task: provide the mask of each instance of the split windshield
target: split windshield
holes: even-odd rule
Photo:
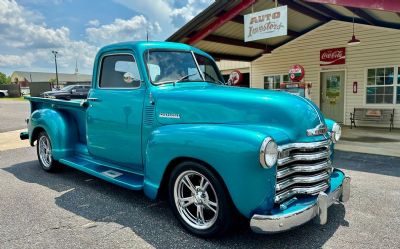
[[[150,51],[145,53],[145,58],[148,70],[149,77],[152,83],[156,85],[178,82],[194,82],[205,81],[219,84],[224,82],[217,67],[213,61],[206,57],[187,51],[160,51]]]

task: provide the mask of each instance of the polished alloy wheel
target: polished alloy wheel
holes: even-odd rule
[[[50,142],[48,137],[46,136],[41,136],[39,139],[38,144],[38,148],[39,156],[40,160],[45,168],[50,168],[52,164],[52,151]]]
[[[196,229],[202,230],[207,229],[214,225],[217,219],[219,210],[218,204],[218,200],[216,192],[210,181],[203,175],[193,170],[188,170],[182,172],[177,178],[174,185],[174,196],[175,204],[181,217],[187,224]]]

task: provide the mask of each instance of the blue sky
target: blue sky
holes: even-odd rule
[[[0,71],[9,75],[15,70],[54,72],[54,59],[50,51],[55,50],[59,52],[59,64],[60,72],[73,73],[75,68],[75,61],[77,60],[80,73],[91,73],[94,56],[101,46],[114,42],[133,40],[143,40],[146,36],[146,28],[150,29],[150,40],[164,40],[198,13],[211,4],[214,0],[80,0],[0,0]]]

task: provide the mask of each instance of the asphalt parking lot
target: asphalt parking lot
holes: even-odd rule
[[[344,152],[337,152],[335,166],[341,168],[352,177],[352,189],[350,201],[344,205],[335,203],[329,210],[328,223],[324,226],[309,223],[292,231],[273,235],[260,235],[252,233],[246,225],[222,238],[207,240],[197,238],[183,230],[173,216],[166,202],[161,201],[153,202],[147,199],[143,193],[127,190],[67,167],[57,173],[47,173],[41,170],[37,161],[35,148],[27,147],[0,151],[0,248],[148,248],[152,247],[157,248],[400,248],[400,177],[400,158]],[[0,118],[0,126],[6,123]]]
[[[22,100],[12,100],[0,99],[0,132],[4,132],[16,130],[26,128],[25,120],[29,114],[29,102]]]

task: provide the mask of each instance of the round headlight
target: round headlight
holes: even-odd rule
[[[278,147],[274,140],[270,137],[266,137],[268,138],[265,138],[261,146],[260,151],[260,164],[265,168],[270,168],[276,164],[278,157]]]
[[[335,122],[332,128],[332,139],[334,143],[335,143],[340,140],[341,134],[342,133],[340,125],[336,123]]]

